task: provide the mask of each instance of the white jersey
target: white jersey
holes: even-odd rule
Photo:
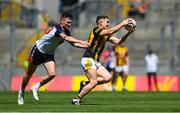
[[[69,36],[70,36],[70,34],[69,30],[65,29],[64,29],[59,25],[57,25],[47,31],[43,36],[43,37],[36,41],[36,45],[39,51],[43,53],[50,54],[54,54],[55,50],[60,44],[64,42],[64,39],[59,36],[60,33],[63,33]]]
[[[152,55],[147,55],[145,56],[146,68],[146,72],[157,72],[158,68],[158,61],[159,63],[158,57],[154,54],[150,54]]]

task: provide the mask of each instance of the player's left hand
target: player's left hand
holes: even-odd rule
[[[81,41],[80,43],[86,48],[87,48],[91,45],[86,41]]]
[[[132,33],[135,31],[135,28],[134,28],[132,29],[131,29],[127,32]]]

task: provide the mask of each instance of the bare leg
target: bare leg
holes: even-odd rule
[[[107,69],[102,66],[97,70],[98,75],[97,73],[98,79],[98,85],[101,84],[107,83],[111,81],[112,80],[112,76],[107,70]]]
[[[149,91],[153,90],[151,88],[151,76],[152,75],[148,74],[148,87]]]
[[[35,100],[39,100],[38,93],[38,89],[42,86],[50,81],[56,76],[55,63],[54,61],[49,61],[51,62],[44,63],[44,66],[47,72],[47,75],[43,78],[41,82],[39,82],[35,85],[32,87],[31,88],[31,89],[33,93],[33,95]]]
[[[112,91],[116,89],[115,87],[116,87],[118,75],[119,73],[118,72],[114,72],[112,79]]]
[[[41,80],[40,85],[41,86],[37,86],[38,89],[42,86],[46,84],[53,79],[56,75],[56,69],[55,62],[53,61],[48,62],[44,63],[44,66],[47,72],[47,75]]]
[[[155,86],[157,91],[159,91],[157,78],[156,73],[154,76],[154,80]]]
[[[88,78],[89,79],[89,83],[82,88],[81,93],[80,91],[77,98],[81,99],[83,97],[87,94],[96,86],[98,82],[97,77],[97,71],[95,69],[91,69],[86,71],[86,75]]]
[[[114,76],[115,72],[114,70],[111,70],[110,75],[111,73],[112,78],[111,82],[110,89],[112,92],[113,83],[114,83],[113,79],[115,75]],[[108,89],[108,83],[106,83],[105,82],[104,87],[105,90]]]
[[[86,74],[89,80],[89,83],[83,87],[80,93],[79,93],[77,98],[81,98],[83,97],[91,91],[97,84],[101,84],[106,83],[110,81],[111,81],[111,77],[112,77],[110,73],[102,66],[96,71],[97,70],[93,69],[87,70],[87,74]]]
[[[26,74],[23,78],[21,89],[24,90],[25,90],[26,87],[30,79],[35,71],[37,67],[38,66],[30,63],[27,70]]]
[[[127,78],[128,72],[123,72],[121,73],[123,85],[123,90],[127,90],[126,85]]]
[[[30,63],[27,70],[26,74],[23,79],[21,89],[19,90],[18,97],[18,103],[19,105],[23,105],[24,103],[24,99],[25,89],[31,77],[35,71],[37,67],[37,65],[34,65]]]

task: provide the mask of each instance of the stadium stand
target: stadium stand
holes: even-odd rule
[[[171,35],[172,37],[171,26],[173,17],[172,16],[174,7],[173,2],[176,1],[178,5],[176,17],[178,21],[180,14],[179,15],[180,9],[180,1],[176,0],[163,0],[158,6],[157,0],[146,0],[149,5],[147,14],[147,18],[143,20],[136,19],[137,23],[137,28],[135,33],[130,38],[126,43],[129,47],[130,54],[131,64],[130,74],[140,75],[145,73],[144,63],[143,59],[146,51],[146,47],[150,44],[158,55],[160,59],[160,70],[159,74],[164,75],[172,74],[172,72],[169,67],[170,67],[170,63],[172,55],[172,42]],[[117,11],[117,4],[123,5],[128,3],[122,1],[125,0],[115,1],[117,0],[112,1],[104,0],[107,2],[102,3],[95,0],[87,0],[80,4],[79,3],[80,7],[84,2],[88,2],[88,3],[83,10],[79,10],[80,14],[79,22],[85,21],[85,24],[81,26],[72,28],[73,32],[73,36],[82,39],[88,39],[88,34],[91,28],[94,23],[95,17],[99,14],[104,14],[106,11],[108,16],[109,15],[112,20],[113,24],[122,19],[120,18],[126,17],[128,8],[124,6],[123,15],[122,17],[117,17],[116,12],[121,12],[121,8]],[[83,49],[75,48],[72,47],[68,44],[63,44],[64,46],[58,48],[56,56],[58,68],[57,70],[60,75],[84,74],[80,66],[80,60],[83,53]],[[26,49],[25,45],[28,45],[26,41],[30,40],[35,33],[36,35],[36,29],[21,29],[17,28],[15,34],[16,32],[16,53],[21,53],[25,46],[24,52],[28,47]],[[1,28],[0,32],[1,46],[0,52],[0,56],[4,61],[8,61],[9,52],[7,51],[9,42],[7,33],[9,31],[7,26],[7,29]],[[176,44],[179,45],[180,43],[180,39],[177,37],[180,36],[180,28],[177,23],[176,30]],[[3,12],[7,12],[9,10],[5,10],[8,4],[4,2],[0,9],[1,13],[1,18]],[[17,73],[22,73],[23,71],[22,67],[17,67]],[[15,0],[15,7],[18,9],[18,0]],[[28,11],[30,5],[22,5]],[[107,10],[98,10],[99,6],[100,7]],[[6,19],[1,19],[2,25]],[[18,10],[16,11],[16,15],[20,15]],[[39,74],[43,74],[43,72],[36,72]],[[83,12],[85,16],[81,16]],[[164,35],[164,38],[159,38]],[[54,7],[51,4],[50,7]],[[160,31],[164,29],[164,32]],[[120,36],[122,32],[119,32]],[[25,4],[30,4],[29,3],[23,3]],[[54,10],[50,10],[51,12]],[[160,33],[164,33],[163,35]],[[28,8],[25,7],[28,6]],[[33,26],[35,22],[34,21]],[[141,71],[138,70],[143,70]]]
[[[147,18],[144,20],[138,20],[137,18],[137,27],[136,31],[132,37],[127,42],[128,47],[129,45],[130,51],[131,65],[130,73],[133,74],[140,75],[145,73],[144,62],[143,58],[145,54],[147,45],[151,45],[160,58],[160,66],[159,74],[163,75],[174,74],[172,73],[176,74],[170,68],[170,63],[172,55],[172,39],[171,24],[173,17],[172,17],[174,5],[173,2],[175,1],[163,0],[160,5],[161,6],[157,6],[157,1],[153,0],[149,1],[148,0],[149,7],[147,15]],[[71,56],[67,56],[71,58],[69,58],[67,63],[68,67],[71,67],[73,73],[80,73],[82,72],[80,66],[80,58],[82,55],[82,51],[79,49],[72,48],[71,50],[70,48],[71,54]],[[81,28],[75,28],[74,31],[75,36],[79,37],[82,39],[86,39],[88,38],[88,34],[90,30],[90,27],[83,27]],[[178,44],[180,43],[180,39],[177,37],[180,36],[179,31],[179,26],[177,26],[176,33],[177,38],[176,39],[176,43]],[[161,39],[161,32],[163,26],[164,28],[164,37],[165,38]],[[176,1],[179,6],[180,1]],[[177,12],[179,12],[179,7],[177,7]],[[176,14],[177,18],[179,18],[179,14]],[[75,70],[81,70],[79,71],[73,71]],[[66,71],[63,73],[67,74]],[[57,58],[59,59],[58,56],[57,54]],[[91,21],[90,24],[92,24]],[[138,71],[141,70],[143,71]],[[70,72],[69,70],[68,73]]]

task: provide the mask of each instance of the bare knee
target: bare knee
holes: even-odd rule
[[[97,79],[93,79],[95,80],[90,80],[90,83],[94,88],[98,83]]]
[[[106,76],[104,80],[107,82],[110,82],[112,80],[112,76]]]
[[[56,75],[56,73],[54,72],[50,73],[49,72],[48,76],[54,78]]]

